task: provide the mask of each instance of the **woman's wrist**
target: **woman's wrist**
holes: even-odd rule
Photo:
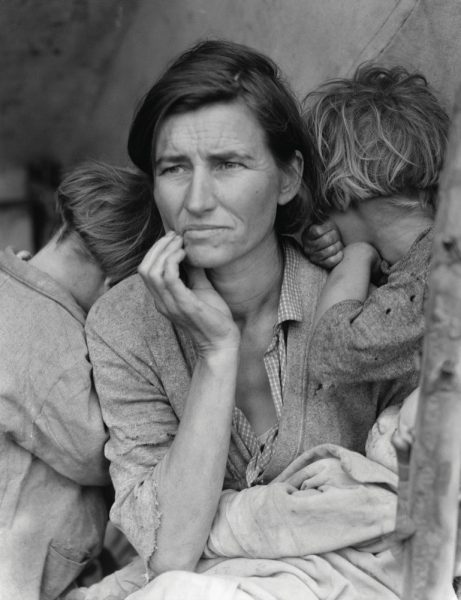
[[[200,359],[206,364],[212,367],[218,367],[226,366],[229,368],[233,363],[238,364],[240,345],[240,337],[238,340],[234,339],[224,340],[218,345],[209,346],[205,348],[199,348],[198,354]]]

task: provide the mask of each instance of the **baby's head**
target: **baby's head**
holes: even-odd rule
[[[394,405],[387,408],[381,413],[370,431],[368,435],[365,448],[366,456],[372,460],[381,464],[396,473],[398,469],[397,458],[396,452],[392,440],[395,433],[402,439],[411,444],[416,417],[419,392],[419,388],[417,388],[403,401],[402,405]]]
[[[336,211],[344,211],[352,204],[378,197],[393,198],[394,202],[402,203],[409,208],[422,205],[433,211],[435,207],[436,189],[445,151],[448,128],[448,116],[429,87],[425,78],[420,73],[410,73],[402,67],[387,68],[367,63],[359,68],[351,79],[336,79],[325,83],[306,97],[306,122],[316,150],[318,181],[313,210],[315,219],[322,221]]]
[[[392,443],[392,437],[398,426],[400,407],[398,404],[387,408],[380,414],[369,433],[366,441],[365,450],[366,456],[370,459],[381,464],[394,472],[397,472],[397,458],[395,450]]]

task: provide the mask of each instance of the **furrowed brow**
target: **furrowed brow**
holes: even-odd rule
[[[230,151],[210,152],[210,158],[214,160],[221,161],[226,161],[238,159],[241,160],[250,160],[255,157],[250,154],[246,152],[241,152],[234,150],[228,150]]]
[[[163,154],[165,155],[158,156],[155,162],[155,167],[157,167],[162,164],[167,163],[171,163],[184,162],[188,160],[189,159],[185,156],[187,155],[177,154]]]

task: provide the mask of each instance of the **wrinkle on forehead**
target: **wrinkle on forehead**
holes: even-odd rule
[[[263,130],[250,110],[243,103],[233,103],[231,104],[218,104],[204,107],[195,111],[172,116],[166,119],[160,130],[157,140],[157,158],[166,155],[180,155],[192,152],[204,157],[214,153],[243,152],[254,156],[255,158],[260,155],[262,148],[268,151]]]

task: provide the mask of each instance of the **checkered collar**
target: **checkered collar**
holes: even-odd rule
[[[282,246],[284,261],[284,271],[278,309],[277,321],[275,327],[279,326],[286,321],[302,321],[303,315],[301,295],[297,280],[297,273],[300,259],[299,252],[291,241],[287,239],[282,239]]]

